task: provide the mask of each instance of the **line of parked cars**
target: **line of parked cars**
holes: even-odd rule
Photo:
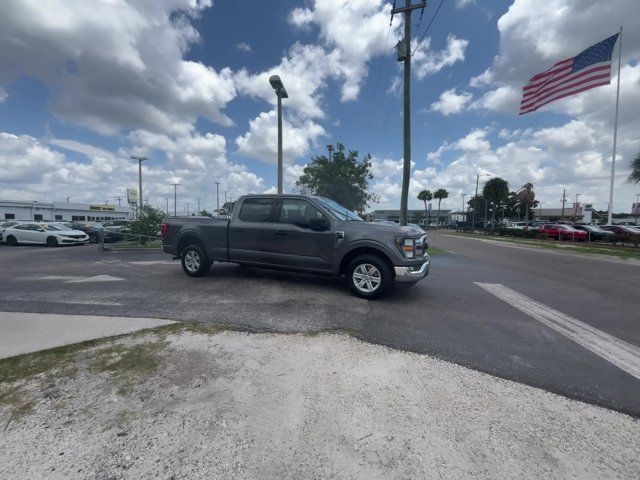
[[[560,240],[587,241],[607,241],[618,235],[626,236],[632,241],[640,240],[640,227],[629,225],[581,225],[557,224],[546,223],[544,224],[533,224],[529,225],[529,229],[537,231],[544,234],[549,238]],[[527,224],[524,222],[514,222],[506,224],[506,228],[523,230]]]
[[[122,240],[123,235],[129,231],[129,220],[119,220],[102,223],[94,222],[52,222],[11,220],[0,223],[0,241],[10,246],[36,244],[54,247],[65,245],[81,245],[89,243],[97,243],[102,235],[105,243],[111,243]]]

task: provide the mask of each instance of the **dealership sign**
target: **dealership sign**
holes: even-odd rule
[[[138,197],[137,194],[137,190],[128,188],[127,190],[126,188],[127,198],[127,202],[131,205],[135,205],[137,202]]]
[[[115,206],[111,205],[90,205],[89,208],[90,210],[105,211],[115,211]]]

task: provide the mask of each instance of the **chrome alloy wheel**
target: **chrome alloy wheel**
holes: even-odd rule
[[[201,259],[199,254],[193,250],[189,250],[185,255],[184,259],[184,263],[185,267],[189,272],[194,273],[200,268]]]
[[[377,267],[371,264],[365,263],[357,266],[352,275],[354,284],[358,290],[364,293],[371,293],[377,290],[380,286],[382,281],[381,274]]]

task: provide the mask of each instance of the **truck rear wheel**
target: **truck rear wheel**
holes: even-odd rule
[[[368,299],[375,299],[391,291],[393,286],[393,280],[391,268],[384,260],[377,256],[373,255],[362,255],[354,259],[349,265],[347,269],[346,278],[348,285],[352,292],[357,296]]]
[[[199,277],[206,275],[211,267],[211,262],[208,258],[203,248],[197,244],[192,244],[183,249],[181,253],[181,263],[184,271],[188,276]]]

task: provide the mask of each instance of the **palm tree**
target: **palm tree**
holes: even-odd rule
[[[506,201],[509,195],[508,182],[503,179],[498,177],[494,177],[486,182],[484,186],[482,195],[495,206],[492,209],[492,220],[491,224],[493,229],[495,222],[495,207]]]
[[[525,222],[526,220],[525,228],[528,232],[529,212],[529,208],[531,204],[535,201],[535,193],[533,190],[533,185],[530,183],[525,183],[516,194],[519,202],[520,203],[525,205]]]
[[[433,198],[433,194],[428,190],[423,190],[418,194],[417,198],[422,201],[424,202],[425,212],[425,217],[427,217],[427,228],[428,228],[430,221],[429,215],[427,209],[427,201],[431,201]]]
[[[632,171],[628,177],[628,181],[634,183],[640,183],[640,153],[638,153],[638,154],[634,160],[630,164]]]
[[[439,189],[434,193],[433,198],[438,199],[438,212],[437,217],[436,226],[438,226],[440,221],[440,206],[442,199],[444,199],[448,198],[449,192],[445,189]]]

